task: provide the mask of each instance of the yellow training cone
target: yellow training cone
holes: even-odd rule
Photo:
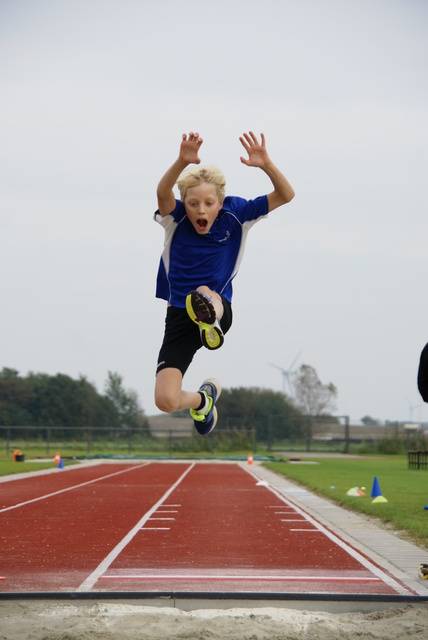
[[[358,487],[352,487],[347,493],[348,497],[349,496],[359,497],[360,495]]]
[[[372,503],[384,503],[389,501],[384,497],[381,495],[379,496],[378,496],[372,500]]]

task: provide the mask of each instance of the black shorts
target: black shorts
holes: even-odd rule
[[[190,319],[185,308],[180,308],[168,306],[165,322],[165,332],[163,342],[158,357],[157,372],[165,368],[176,368],[180,370],[184,376],[197,350],[202,347],[199,327]],[[220,324],[223,333],[226,334],[232,325],[232,310],[230,302],[222,296],[224,312]]]

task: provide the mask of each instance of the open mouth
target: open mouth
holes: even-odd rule
[[[202,230],[202,231],[206,229],[208,224],[208,222],[206,219],[202,218],[196,221],[198,229]]]

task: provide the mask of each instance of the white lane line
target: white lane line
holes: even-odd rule
[[[39,501],[47,499],[54,496],[60,495],[66,492],[74,490],[100,481],[109,478],[141,468],[150,464],[146,462],[140,465],[136,465],[124,470],[119,471],[96,478],[92,480],[88,481],[69,487],[29,500],[7,507],[0,509],[0,514],[5,512],[25,506]]]
[[[179,478],[153,506],[115,547],[104,559],[80,586],[77,590],[79,592],[89,591],[95,585],[98,580],[106,571],[124,549],[141,529],[144,525],[165,501],[176,489],[195,465],[193,462],[184,473]]]
[[[350,546],[344,541],[330,531],[298,506],[293,504],[276,489],[269,485],[266,488],[270,491],[286,505],[294,508],[296,512],[300,514],[317,529],[333,542],[341,548],[352,557],[360,564],[367,569],[395,591],[402,595],[408,595],[411,591],[402,585],[397,581],[382,570],[361,554],[355,549]],[[240,465],[242,469],[258,481],[260,478],[256,473],[248,469],[244,466]]]
[[[382,582],[380,578],[332,576],[297,576],[291,575],[287,576],[251,575],[206,575],[186,574],[180,575],[168,574],[155,576],[150,574],[137,574],[109,575],[102,575],[99,580],[146,580],[150,581],[154,580],[201,581],[245,581],[256,582],[260,581],[275,582],[292,582],[296,581],[311,582],[335,582],[358,583],[377,583]]]

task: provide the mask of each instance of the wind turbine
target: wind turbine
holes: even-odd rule
[[[301,350],[294,359],[288,369],[279,366],[271,363],[267,363],[271,366],[280,370],[282,374],[282,387],[283,387],[282,391],[285,396],[286,390],[286,382],[290,391],[290,395],[292,395],[292,389],[290,381],[290,375],[292,372],[294,366],[303,351]]]
[[[422,405],[420,404],[416,405],[412,405],[412,404],[408,396],[405,396],[409,405],[409,419],[412,424],[413,420],[413,412],[415,409],[419,409]]]

